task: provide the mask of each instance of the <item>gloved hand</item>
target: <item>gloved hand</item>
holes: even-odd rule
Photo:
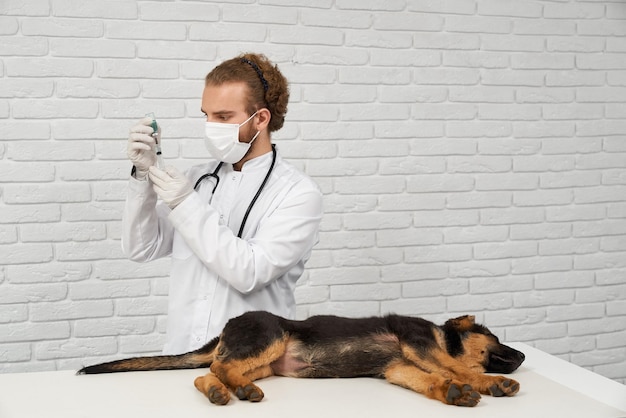
[[[172,166],[168,166],[165,170],[161,170],[155,166],[149,167],[149,177],[153,184],[153,189],[162,200],[172,209],[173,209],[195,190],[185,175]]]
[[[137,125],[133,126],[130,130],[127,146],[127,156],[136,168],[135,177],[140,180],[144,179],[147,175],[150,167],[156,164],[156,154],[154,150],[155,144],[155,139],[152,135],[154,131],[151,125],[152,119],[148,116],[139,121]],[[156,135],[160,144],[161,129],[159,125]]]

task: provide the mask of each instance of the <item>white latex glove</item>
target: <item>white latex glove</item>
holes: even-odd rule
[[[185,175],[172,166],[168,166],[165,170],[161,170],[155,166],[149,166],[149,177],[153,184],[153,189],[162,200],[172,209],[173,209],[194,191],[193,187]]]
[[[151,135],[155,132],[151,126],[152,120],[150,117],[145,117],[139,121],[137,125],[133,126],[130,130],[127,147],[127,153],[128,157],[135,167],[136,171],[134,176],[139,180],[143,180],[147,175],[150,167],[156,165],[155,138]],[[159,125],[156,135],[156,140],[160,142],[161,130]]]

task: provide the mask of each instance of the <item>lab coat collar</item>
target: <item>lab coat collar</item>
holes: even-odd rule
[[[272,151],[268,152],[245,162],[242,167],[241,172],[249,172],[261,169],[265,170],[270,163],[272,159]]]

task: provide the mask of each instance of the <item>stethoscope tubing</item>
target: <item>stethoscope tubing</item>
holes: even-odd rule
[[[272,160],[270,166],[266,175],[255,195],[248,206],[239,229],[237,236],[238,238],[242,238],[243,231],[249,215],[270,177],[275,165],[277,154],[275,145],[272,145]],[[194,190],[197,190],[202,181],[209,177],[213,177],[216,181],[211,193],[211,199],[212,199],[220,180],[218,173],[224,162],[220,162],[215,169],[211,173],[207,173],[201,176],[196,182],[194,186]]]

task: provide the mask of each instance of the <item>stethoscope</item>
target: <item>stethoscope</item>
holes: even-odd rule
[[[275,145],[272,144],[272,160],[267,173],[264,179],[248,207],[243,218],[237,237],[241,238],[248,217],[253,207],[265,186],[273,170],[276,160],[277,153],[276,150]],[[213,171],[213,172],[202,175],[197,181],[194,186],[194,190],[197,190],[202,181],[210,177],[215,179],[215,184],[212,189],[210,202],[216,190],[220,180],[218,173],[224,163],[220,162]]]

